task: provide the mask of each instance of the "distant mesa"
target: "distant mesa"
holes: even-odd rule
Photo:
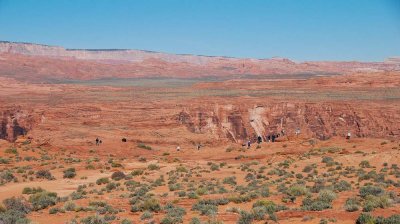
[[[310,74],[314,75],[335,74],[341,74],[360,71],[368,72],[385,71],[400,71],[400,57],[390,57],[383,62],[331,61],[317,61],[295,62],[286,58],[276,57],[268,59],[238,58],[222,56],[208,56],[185,54],[174,54],[141,50],[119,49],[67,49],[62,47],[39,44],[4,41],[0,41],[0,75],[27,81],[70,80],[89,80],[109,78],[169,77],[176,78],[226,77],[235,77],[239,75],[252,76],[278,75],[280,74],[299,75]]]

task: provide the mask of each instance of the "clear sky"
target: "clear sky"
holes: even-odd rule
[[[242,57],[267,58],[277,56],[301,61],[306,60],[346,60],[381,61],[388,56],[400,56],[400,0],[130,0],[0,0],[0,40],[41,43],[51,45],[57,45],[69,48],[113,48],[138,49],[177,53]]]

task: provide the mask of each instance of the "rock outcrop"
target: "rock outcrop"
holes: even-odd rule
[[[36,123],[34,117],[23,111],[19,109],[9,109],[0,112],[0,139],[4,139],[10,141],[14,141],[16,140],[18,136],[25,135],[27,134],[29,130],[31,130],[35,123]]]
[[[270,134],[279,133],[283,130],[289,135],[294,135],[295,131],[299,128],[303,136],[314,137],[322,140],[327,139],[333,136],[345,136],[349,130],[353,136],[362,137],[400,137],[400,115],[387,107],[385,114],[378,108],[359,108],[354,105],[343,103],[287,103],[283,102],[279,103],[235,106],[233,105],[201,107],[197,108],[189,108],[177,115],[177,121],[187,127],[189,131],[197,133],[203,133],[210,132],[216,134],[221,138],[227,138],[236,142],[245,141],[249,139],[255,140],[259,136],[265,137]]]

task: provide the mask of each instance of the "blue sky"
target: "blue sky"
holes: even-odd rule
[[[81,0],[0,0],[0,40],[30,42],[63,46],[69,48],[109,48],[140,49],[176,53],[241,57],[267,58],[277,56],[290,58],[296,60],[346,60],[381,61],[390,56],[400,55],[400,0],[240,0]]]

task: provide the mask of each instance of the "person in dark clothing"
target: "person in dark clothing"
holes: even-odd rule
[[[258,136],[257,141],[259,145],[262,141],[262,137],[260,136]]]
[[[271,137],[272,142],[275,142],[275,139],[276,137],[274,133]]]
[[[248,149],[252,146],[251,145],[250,139],[247,143]]]
[[[267,137],[267,142],[270,142],[271,138],[271,136],[269,134]]]
[[[95,141],[96,142],[96,146],[100,145],[99,144],[99,139],[97,137]]]

